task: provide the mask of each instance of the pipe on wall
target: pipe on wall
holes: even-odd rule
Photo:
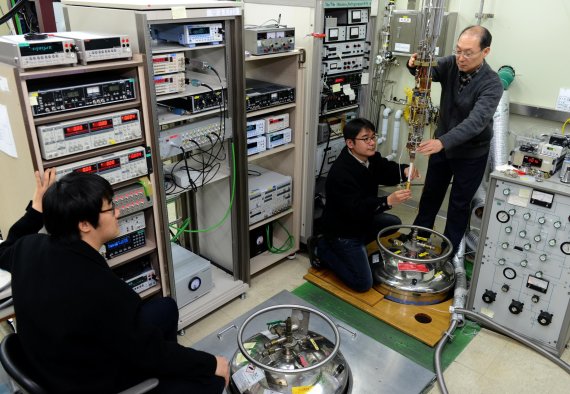
[[[399,136],[400,132],[401,120],[403,114],[403,110],[397,110],[394,117],[394,122],[392,138],[392,150],[390,154],[386,158],[389,160],[394,160],[397,156],[399,145]]]

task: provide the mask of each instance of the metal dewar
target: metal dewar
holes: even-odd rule
[[[259,310],[244,321],[237,335],[238,349],[232,358],[230,364],[231,374],[230,391],[235,394],[254,394],[275,393],[290,394],[311,388],[310,392],[329,394],[350,393],[350,369],[340,350],[340,335],[334,322],[321,312],[309,307],[298,305],[276,305]],[[253,320],[261,321],[267,326],[267,330],[257,333],[244,340],[244,334]],[[326,322],[326,332],[318,333],[310,330],[310,322],[313,317]],[[333,342],[326,337],[334,337]]]
[[[455,282],[455,274],[453,264],[451,260],[452,250],[451,243],[447,237],[433,230],[419,226],[405,225],[389,226],[378,233],[377,241],[383,261],[378,264],[374,270],[373,274],[375,281],[379,283],[378,290],[388,299],[399,303],[419,305],[426,305],[439,303],[447,299],[449,293],[453,290]],[[397,238],[385,236],[394,232],[399,231],[401,235]],[[409,230],[407,234],[401,230]]]

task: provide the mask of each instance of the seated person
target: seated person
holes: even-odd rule
[[[41,176],[36,172],[36,190],[24,216],[11,227],[7,238],[0,246],[0,267],[11,272],[14,306],[17,319],[17,330],[26,358],[34,369],[37,382],[52,393],[113,393],[126,389],[152,377],[159,378],[159,386],[152,392],[163,393],[221,393],[229,380],[229,368],[227,359],[179,345],[176,341],[178,310],[172,298],[159,298],[147,303],[113,272],[99,252],[103,244],[119,235],[118,210],[112,202],[113,190],[108,181],[96,174],[72,173],[55,182],[55,170],[49,169]],[[37,234],[44,224],[48,234]]]
[[[346,145],[341,152],[329,171],[326,181],[326,203],[323,215],[323,236],[310,237],[307,242],[310,259],[313,266],[330,268],[345,284],[355,291],[364,292],[370,289],[373,284],[372,274],[365,245],[376,239],[378,232],[389,226],[402,224],[399,218],[384,212],[411,198],[411,190],[397,190],[388,196],[378,197],[378,185],[396,185],[407,179],[409,167],[383,158],[376,150],[376,141],[375,126],[367,119],[357,118],[348,122],[344,128],[343,133]],[[415,170],[412,179],[420,176]]]

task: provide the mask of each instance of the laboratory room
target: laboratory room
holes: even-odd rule
[[[527,393],[566,394],[570,385],[570,120],[569,52],[560,48],[570,23],[570,2],[553,0],[547,5],[509,0],[0,0],[0,379],[0,394],[194,393],[199,394],[390,394]]]

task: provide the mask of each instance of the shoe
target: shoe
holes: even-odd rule
[[[309,258],[311,266],[318,269],[322,268],[322,265],[320,261],[316,255],[316,250],[318,242],[318,241],[321,236],[317,235],[318,236],[310,236],[307,240],[307,246]]]

